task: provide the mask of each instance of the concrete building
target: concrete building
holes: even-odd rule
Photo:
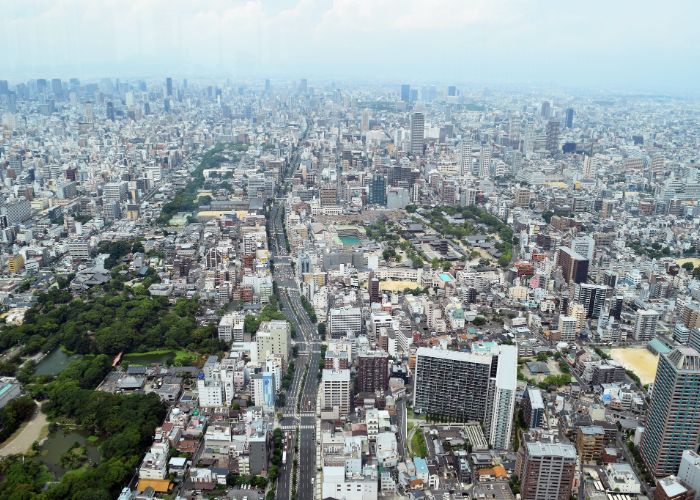
[[[351,381],[349,369],[332,370],[324,368],[319,390],[321,394],[321,406],[322,412],[333,414],[338,418],[345,418],[349,414],[351,399]]]
[[[291,351],[291,325],[285,320],[272,320],[261,323],[255,338],[257,348],[258,360],[264,360],[271,354],[275,354],[283,356],[285,362],[289,362]]]
[[[572,445],[561,443],[525,442],[517,456],[516,473],[520,479],[522,500],[567,500],[571,497],[576,467],[576,451]]]
[[[681,457],[681,462],[677,474],[677,478],[695,492],[694,496],[694,500],[700,500],[700,455],[696,452],[692,450],[684,450]]]
[[[647,417],[647,424],[640,443],[640,452],[649,471],[657,477],[673,474],[678,471],[684,450],[697,450],[700,437],[700,365],[700,354],[691,347],[680,346],[669,353],[662,353],[660,357],[650,405]]]
[[[517,346],[494,346],[493,351],[486,353],[470,353],[426,348],[422,347],[417,350],[414,383],[414,411],[418,413],[439,415],[463,421],[477,420],[482,422],[492,446],[506,449],[510,441],[515,400],[515,391],[517,363]]]
[[[634,340],[641,342],[647,342],[655,338],[657,325],[660,314],[654,310],[649,310],[641,309],[636,312],[636,316],[634,332]]]
[[[388,353],[381,351],[366,351],[358,354],[357,363],[356,387],[355,388],[356,392],[373,392],[379,390],[386,390],[388,386]]]
[[[362,330],[362,318],[361,309],[356,307],[344,307],[340,308],[330,308],[328,318],[328,334],[330,339],[336,339],[345,338],[349,333],[354,336],[359,336]]]

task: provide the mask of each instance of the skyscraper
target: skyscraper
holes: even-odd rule
[[[485,432],[494,448],[507,448],[511,437],[517,374],[517,347],[502,345],[487,353],[472,353],[424,348],[417,349],[414,383],[414,410],[418,413],[439,415],[459,421],[477,420],[483,423]]]
[[[575,448],[571,444],[538,442],[526,442],[519,451],[516,464],[516,473],[520,479],[522,500],[568,500],[571,495],[575,473],[577,456]]]
[[[640,443],[640,452],[648,470],[657,477],[675,474],[679,469],[683,452],[687,450],[697,450],[700,438],[700,354],[692,347],[680,346],[669,353],[662,353],[660,357],[651,400],[647,416],[647,424]]]
[[[370,179],[369,190],[369,203],[373,205],[379,205],[386,206],[386,179],[380,172],[375,172]]]
[[[541,116],[546,119],[550,118],[551,114],[551,105],[549,101],[543,101],[541,105]]]
[[[408,84],[402,84],[401,87],[401,100],[404,102],[408,103],[410,100],[410,85]]]
[[[423,155],[424,128],[424,114],[421,112],[413,112],[411,119],[410,152],[415,155]]]
[[[299,85],[299,93],[304,94],[306,94],[308,90],[308,83],[307,79],[301,79]]]
[[[553,156],[559,152],[559,142],[560,124],[558,120],[551,120],[547,123],[546,132],[546,148]]]
[[[271,83],[269,78],[267,79],[265,79],[264,86],[264,92],[265,94],[269,94],[271,90]]]
[[[574,109],[572,108],[567,108],[566,111],[566,117],[565,122],[566,128],[570,128],[569,129],[573,128]]]
[[[171,77],[167,77],[166,80],[166,96],[172,96],[173,94],[173,86],[172,79]]]
[[[460,147],[460,175],[464,176],[471,173],[471,159],[472,149],[471,138],[467,137],[462,140]]]
[[[452,85],[450,86],[448,86],[447,93],[448,97],[452,97],[457,95],[456,88],[456,86]]]

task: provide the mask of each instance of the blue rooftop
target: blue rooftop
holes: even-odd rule
[[[428,467],[427,462],[424,458],[416,457],[413,460],[416,470],[416,475],[424,474],[428,474]]]

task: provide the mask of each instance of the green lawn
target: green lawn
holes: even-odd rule
[[[428,453],[427,446],[425,439],[420,427],[417,427],[416,430],[411,439],[411,450],[413,456],[417,456],[423,458],[427,457]]]
[[[165,363],[170,365],[179,366],[187,365],[195,363],[200,356],[195,353],[183,350],[169,349],[158,349],[152,351],[128,353],[123,356],[123,361],[130,363],[141,363],[145,364],[154,363]]]

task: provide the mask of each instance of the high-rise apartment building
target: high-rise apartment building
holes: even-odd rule
[[[386,390],[388,386],[388,353],[381,351],[366,351],[358,354],[357,364],[356,392],[373,392],[379,390]]]
[[[425,118],[423,112],[414,112],[411,117],[410,151],[413,155],[422,155],[423,153],[424,132]]]
[[[561,341],[571,342],[575,340],[578,329],[578,320],[576,316],[570,315],[560,315],[558,323],[558,329]]]
[[[691,347],[679,346],[671,352],[660,354],[659,362],[647,418],[647,422],[640,444],[640,452],[648,470],[657,477],[675,474],[678,470],[684,450],[697,450],[700,438],[700,353]]]
[[[417,350],[414,383],[414,410],[418,413],[439,415],[463,421],[476,420],[481,421],[492,445],[496,448],[507,448],[510,441],[515,400],[517,361],[517,347],[503,345],[494,347],[490,353],[472,353],[433,349],[421,347]]]
[[[657,311],[649,309],[647,310],[641,309],[636,311],[636,317],[634,333],[634,340],[641,342],[647,342],[653,339],[656,335],[657,324],[660,315]]]
[[[516,473],[520,479],[522,500],[567,500],[571,497],[575,473],[577,457],[575,448],[571,444],[538,442],[525,442],[519,451],[516,464]]]
[[[586,318],[591,319],[597,319],[601,316],[605,302],[608,289],[608,287],[603,285],[584,283],[575,283],[573,301],[582,304],[586,313]]]
[[[167,77],[166,80],[166,96],[173,96],[173,82],[171,77]]]
[[[472,161],[471,157],[472,153],[472,146],[471,139],[467,137],[468,138],[463,139],[460,145],[460,175],[463,176],[471,173],[472,165]]]

